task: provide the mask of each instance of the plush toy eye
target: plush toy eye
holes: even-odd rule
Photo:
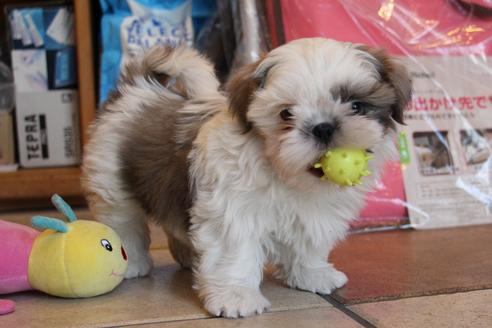
[[[286,121],[292,118],[293,116],[293,115],[290,108],[285,108],[287,109],[283,109],[280,113],[280,118],[281,116],[282,120]]]
[[[102,239],[101,241],[101,245],[107,250],[110,252],[113,250],[111,243],[107,240],[106,239]]]

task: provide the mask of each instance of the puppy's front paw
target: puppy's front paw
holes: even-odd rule
[[[259,290],[237,286],[231,286],[216,290],[205,297],[205,307],[212,315],[230,318],[246,317],[262,313],[270,307],[269,301],[263,296]]]
[[[333,290],[344,286],[348,280],[347,276],[343,272],[336,270],[332,265],[328,265],[317,268],[311,268],[303,267],[299,270],[296,270],[296,275],[290,275],[286,278],[286,282],[290,287],[308,291],[315,293],[326,294],[330,294]]]
[[[148,254],[144,254],[146,255],[142,255],[131,257],[129,257],[129,261],[128,268],[125,274],[125,278],[127,279],[141,277],[148,275],[152,267],[152,260]]]

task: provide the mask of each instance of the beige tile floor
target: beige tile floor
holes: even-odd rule
[[[263,314],[263,315],[251,318],[236,320],[217,318],[190,321],[164,322],[146,325],[137,325],[137,327],[146,328],[186,328],[190,327],[211,328],[216,328],[220,327],[227,328],[243,327],[266,328],[299,328],[304,327],[308,328],[323,327],[338,327],[342,328],[363,327],[349,317],[345,315],[341,312],[333,308],[326,307],[324,308],[319,308],[299,310],[293,310]]]
[[[12,314],[0,317],[0,328],[45,327],[55,328],[60,327],[162,327],[166,328],[199,327],[211,328],[220,327],[277,327],[281,328],[296,327],[408,327],[492,327],[492,290],[480,290],[462,293],[399,299],[393,301],[365,303],[350,306],[346,306],[330,298],[286,288],[283,284],[267,274],[261,289],[272,304],[271,310],[267,313],[257,317],[235,320],[212,318],[204,311],[195,293],[191,287],[191,273],[180,269],[164,247],[165,239],[159,229],[153,228],[154,243],[152,253],[155,263],[155,268],[149,277],[125,281],[115,290],[109,294],[94,298],[73,300],[56,298],[35,292],[20,293],[4,296],[17,301],[17,310]],[[29,218],[34,213],[0,213],[0,219],[27,223]],[[80,218],[89,218],[89,212],[82,210],[77,212]],[[54,212],[44,212],[45,215],[59,216]]]
[[[492,327],[492,289],[469,292],[425,297],[410,298],[391,301],[361,304],[352,306],[349,308],[362,317],[379,327],[403,327],[410,328],[439,327],[456,328],[461,327],[488,328]]]

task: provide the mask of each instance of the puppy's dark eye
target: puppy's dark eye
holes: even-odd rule
[[[156,72],[152,72],[152,76],[155,81],[162,85],[167,87],[168,82],[169,84],[170,76],[164,73]]]
[[[280,113],[280,118],[281,116],[282,120],[286,121],[290,120],[293,116],[293,115],[290,108],[285,108],[287,109],[283,109]]]
[[[357,114],[365,114],[366,112],[367,106],[365,103],[359,102],[352,102],[351,107],[353,112]]]

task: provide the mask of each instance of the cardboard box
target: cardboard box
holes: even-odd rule
[[[16,117],[19,158],[20,165],[24,167],[38,167],[72,165],[80,163],[80,148],[76,67],[73,7],[66,5],[26,7],[11,7],[7,9],[10,25],[10,36],[13,72],[16,91]]]
[[[70,165],[79,163],[80,153],[79,147],[78,110],[78,99],[76,90],[62,90],[43,93],[25,93],[17,99],[17,108],[16,115],[19,152],[19,159],[22,166],[27,167],[38,167],[60,165]]]

